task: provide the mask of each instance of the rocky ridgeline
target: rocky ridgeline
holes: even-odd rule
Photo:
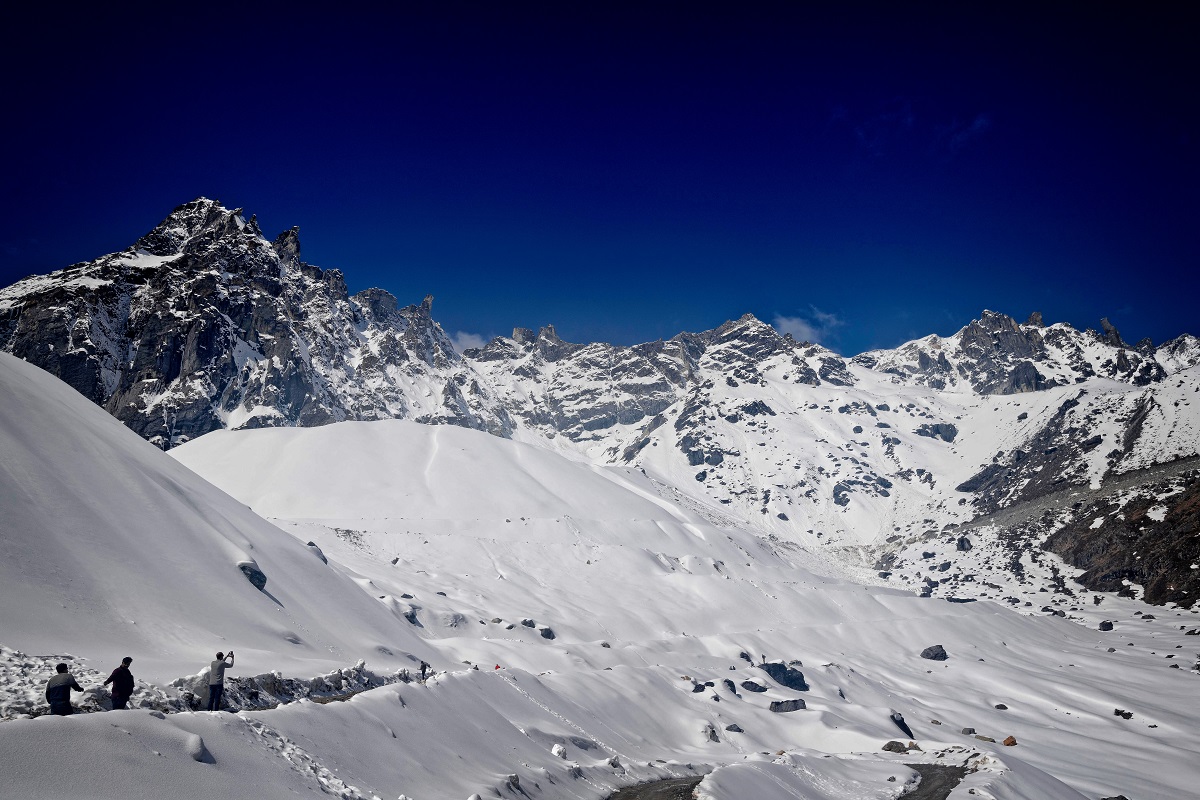
[[[981,395],[1003,395],[1034,391],[1082,382],[1097,376],[1143,386],[1163,380],[1168,372],[1156,358],[1157,350],[1148,338],[1132,346],[1125,343],[1116,328],[1106,319],[1101,320],[1102,332],[1090,330],[1081,333],[1065,323],[1045,326],[1041,314],[1036,312],[1022,325],[1002,313],[984,311],[981,317],[950,337],[929,336],[906,344],[894,350],[869,351],[853,358],[856,364],[900,377],[906,382],[939,390],[964,384]],[[1187,350],[1195,337],[1181,337],[1163,346],[1168,355]]]
[[[1098,332],[1045,324],[1038,313],[1023,323],[990,310],[950,337],[933,336],[846,359],[817,344],[798,342],[749,314],[710,330],[632,346],[566,343],[550,324],[535,332],[524,327],[459,356],[431,314],[431,298],[407,307],[379,288],[349,295],[341,272],[304,263],[295,228],[268,241],[253,218],[203,198],[181,206],[128,249],[0,289],[0,346],[60,377],[154,444],[168,448],[215,429],[327,424],[334,421],[397,418],[470,427],[505,437],[521,428],[542,437],[567,439],[595,461],[628,465],[674,481],[670,493],[716,519],[720,506],[783,541],[807,540],[859,545],[912,539],[976,517],[1191,455],[1200,450],[1199,339],[1188,334],[1156,347],[1147,340],[1130,346],[1106,319]]]
[[[431,299],[402,308],[388,292],[372,289],[349,296],[341,271],[320,269],[301,261],[298,231],[294,227],[268,242],[254,220],[205,198],[183,205],[128,249],[45,276],[31,277],[0,291],[0,346],[63,379],[147,439],[165,449],[215,429],[288,425],[315,426],[343,420],[397,418],[469,426],[505,436],[512,430],[508,415],[481,387],[430,314]]]

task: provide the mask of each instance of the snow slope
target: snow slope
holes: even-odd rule
[[[162,454],[50,376],[8,357],[0,357],[0,434],[4,458],[0,642],[5,648],[0,695],[8,695],[13,672],[67,650],[99,667],[130,651],[137,675],[169,693],[168,677],[195,672],[217,646],[239,652],[237,673],[273,669],[301,677],[365,656],[399,665],[409,652],[440,667],[426,684],[392,684],[329,705],[302,700],[263,711],[230,713],[128,711],[0,721],[0,794],[32,798],[252,796],[268,800],[312,793],[348,798],[603,798],[619,786],[660,777],[713,773],[698,788],[704,798],[896,798],[914,777],[902,763],[968,764],[975,770],[951,797],[1012,798],[1180,798],[1200,780],[1196,674],[1143,654],[1156,640],[1098,633],[1062,618],[1026,618],[993,603],[951,603],[837,578],[837,566],[782,540],[719,522],[720,508],[686,504],[635,468],[598,467],[470,430],[393,421],[222,433]],[[249,554],[266,575],[272,598],[253,588],[236,566]],[[891,739],[909,741],[898,715],[923,749],[900,755],[880,750]],[[944,644],[948,661],[923,660],[920,651]],[[295,539],[239,504],[270,513]],[[303,543],[318,543],[329,564]],[[960,732],[970,726],[993,742]]]
[[[3,588],[0,643],[31,653],[78,653],[111,670],[127,654],[135,657],[138,677],[164,680],[199,671],[217,650],[235,649],[238,673],[282,669],[309,676],[363,658],[380,667],[411,665],[401,654],[422,645],[405,622],[369,598],[337,564],[325,565],[307,548],[143,440],[58,379],[7,354],[0,354],[0,584]],[[239,568],[240,563],[254,564],[268,577],[264,592],[256,589]]]
[[[815,779],[839,797],[861,797],[860,776],[878,774],[874,766],[822,773],[823,755],[874,759],[887,739],[907,739],[890,718],[900,712],[930,758],[958,764],[976,752],[992,759],[982,775],[962,785],[998,797],[1174,797],[1186,795],[1200,776],[1196,745],[1188,733],[1200,717],[1190,650],[1177,650],[1184,670],[1146,652],[1164,645],[1167,631],[1196,618],[1181,611],[1163,611],[1141,631],[1099,633],[1063,618],[1027,618],[991,602],[952,603],[841,580],[838,566],[771,535],[719,523],[721,508],[677,503],[675,495],[635,468],[598,467],[470,430],[385,421],[300,429],[218,432],[173,450],[172,455],[368,579],[371,593],[413,618],[415,629],[450,662],[480,665],[470,680],[521,686],[517,697],[489,689],[487,705],[548,750],[563,744],[571,764],[616,754],[729,766],[784,749],[783,764],[749,774],[723,773],[700,787],[711,797],[743,797],[738,787],[776,785],[779,797],[802,796]],[[315,733],[279,709],[280,729],[309,737],[314,752],[341,752],[336,761],[382,787],[407,761],[384,765],[352,754],[347,734]],[[807,679],[808,691],[788,690],[755,665],[764,660],[792,663]],[[443,746],[470,751],[471,734],[449,731],[445,742],[416,744],[411,757],[422,764]],[[966,726],[999,741],[1012,734],[1019,744],[1012,750],[959,733]],[[921,649],[939,642],[952,654],[945,663],[920,659]],[[773,714],[771,703],[800,698],[806,709]],[[570,736],[602,743],[601,753],[571,744]],[[559,788],[550,790],[544,796],[604,796]]]

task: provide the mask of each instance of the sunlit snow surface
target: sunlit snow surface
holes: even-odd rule
[[[27,653],[72,653],[105,675],[123,654],[134,655],[136,676],[160,682],[198,670],[218,647],[238,651],[238,671],[309,675],[362,658],[382,668],[424,657],[440,671],[428,684],[386,686],[328,706],[305,701],[255,713],[152,715],[145,710],[0,722],[0,789],[19,797],[287,797],[312,791],[341,796],[598,798],[635,781],[713,771],[698,790],[705,799],[896,797],[912,775],[900,762],[968,763],[978,768],[950,797],[1041,798],[1186,798],[1200,780],[1198,676],[1187,669],[1196,649],[1179,649],[1183,670],[1146,655],[1154,639],[1097,632],[1067,619],[1026,617],[991,602],[956,604],[847,581],[845,567],[733,525],[695,498],[682,505],[638,469],[594,467],[537,447],[466,430],[393,421],[211,434],[164,456],[58,381],[8,356],[0,356],[1,494],[0,643]],[[810,691],[787,690],[739,655],[798,663]],[[884,742],[907,739],[890,717],[900,712],[923,752],[882,753]],[[248,553],[268,576],[268,596],[253,589],[235,564]],[[942,663],[918,657],[928,645],[942,644],[951,657]],[[804,698],[803,710],[773,714],[772,701]],[[1166,631],[1178,612],[1162,610],[1146,630]],[[966,726],[998,741],[990,744],[959,732]],[[311,539],[329,559],[327,566],[304,544]]]

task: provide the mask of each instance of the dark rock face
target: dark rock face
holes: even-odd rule
[[[948,654],[942,645],[938,644],[926,648],[921,652],[920,656],[925,659],[943,661],[948,659]]]
[[[1110,437],[1114,421],[1122,431],[1117,447],[1108,454],[1108,471],[1116,470],[1139,441],[1146,420],[1158,406],[1153,394],[1123,396],[1119,404],[1106,402],[1102,397],[1091,397],[1085,389],[1064,400],[1033,435],[1018,447],[1001,453],[969,479],[956,487],[957,491],[974,493],[973,504],[980,512],[989,513],[1016,502],[1033,500],[1072,485],[1089,483],[1087,455]],[[1106,430],[1104,434],[1094,433],[1097,429]]]
[[[741,686],[744,690],[756,693],[767,692],[767,687],[766,687],[756,682],[749,680],[741,682]]]
[[[267,576],[255,565],[246,563],[238,564],[240,570],[255,588],[261,591],[264,590],[267,583]]]
[[[402,417],[473,427],[505,436],[513,428],[509,419],[472,377],[440,327],[429,317],[430,303],[400,308],[392,295],[376,289],[349,296],[340,272],[302,263],[297,230],[286,231],[269,244],[255,222],[204,198],[181,206],[128,250],[8,287],[0,307],[0,346],[63,379],[145,438],[165,449],[221,427],[310,426],[342,420]],[[412,383],[427,389],[413,397]]]
[[[764,663],[759,665],[759,668],[766,672],[775,682],[787,688],[799,691],[808,691],[809,687],[800,671],[781,663]]]
[[[1200,563],[1200,539],[1195,535],[1200,528],[1200,472],[1182,477],[1178,484],[1149,485],[1137,496],[1122,505],[1107,501],[1084,508],[1074,521],[1055,532],[1045,542],[1043,548],[1062,556],[1068,563],[1086,570],[1077,580],[1092,591],[1123,591],[1125,579],[1145,587],[1144,601],[1156,604],[1173,602],[1184,608],[1192,608],[1200,591],[1200,570],[1191,570],[1191,564]],[[1096,519],[1103,519],[1099,526],[1093,527]]]
[[[806,709],[806,702],[802,699],[797,698],[787,700],[770,702],[770,711],[778,713],[783,713]]]
[[[903,716],[898,712],[893,712],[890,716],[893,723],[907,736],[911,739],[915,738],[910,728],[905,721]]]
[[[938,423],[934,424],[923,424],[914,432],[921,436],[940,439],[946,442],[953,442],[958,433],[957,427],[950,423]]]

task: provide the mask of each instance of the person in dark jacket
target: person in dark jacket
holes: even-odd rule
[[[125,709],[133,691],[135,683],[129,667],[132,661],[132,657],[124,657],[121,663],[104,682],[105,687],[112,682],[112,706],[113,710]]]
[[[52,714],[65,716],[73,714],[73,708],[70,701],[70,694],[72,690],[80,692],[84,691],[68,671],[68,665],[60,662],[56,667],[56,674],[48,682],[46,690],[46,698],[50,705],[50,710]]]
[[[224,688],[224,673],[226,668],[234,666],[234,654],[231,649],[227,657],[221,652],[216,652],[216,660],[210,663],[209,676],[209,698],[207,710],[212,711],[219,711]]]

